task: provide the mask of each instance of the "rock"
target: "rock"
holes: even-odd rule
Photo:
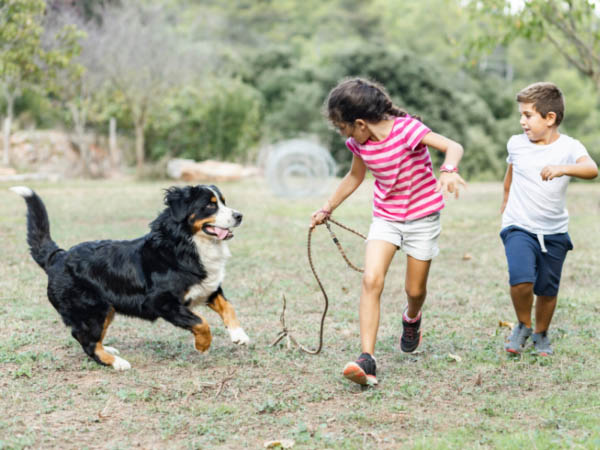
[[[168,162],[167,167],[167,173],[169,177],[182,180],[188,182],[214,182],[233,181],[252,176],[259,175],[259,169],[252,167],[245,167],[240,164],[234,163],[211,160],[206,160],[202,162],[196,162],[192,160],[184,159],[173,159]]]
[[[10,167],[6,167],[0,166],[0,177],[11,176],[16,175],[16,170]]]

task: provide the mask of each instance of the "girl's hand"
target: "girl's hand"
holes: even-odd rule
[[[448,193],[454,193],[456,198],[459,198],[459,185],[466,187],[466,183],[458,173],[454,172],[441,172],[434,192],[438,192],[441,190],[444,195]]]
[[[564,171],[562,167],[563,166],[548,165],[550,166],[545,166],[540,173],[542,180],[547,181],[551,180],[558,177],[565,175]]]
[[[311,229],[315,227],[317,225],[319,225],[325,222],[325,220],[329,218],[331,214],[331,211],[327,209],[321,209],[319,210],[314,212],[311,216],[311,222],[310,227]]]

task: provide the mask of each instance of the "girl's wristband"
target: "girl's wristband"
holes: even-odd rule
[[[450,164],[443,164],[440,168],[440,172],[453,173],[458,173],[458,167],[455,166]]]
[[[321,209],[317,212],[325,214],[328,217],[332,216],[331,215],[331,211],[323,210],[325,209]]]

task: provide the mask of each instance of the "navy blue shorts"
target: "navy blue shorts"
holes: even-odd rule
[[[563,233],[548,235],[544,235],[544,242],[547,252],[543,253],[537,235],[515,226],[509,226],[501,230],[500,235],[504,244],[508,264],[510,286],[529,282],[534,283],[534,294],[544,296],[557,296],[561,277],[562,267],[568,251],[574,248],[568,233]]]

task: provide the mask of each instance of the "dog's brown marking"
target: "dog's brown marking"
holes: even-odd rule
[[[191,330],[195,337],[195,347],[199,352],[205,352],[210,347],[212,339],[211,331],[209,326],[205,320],[202,316],[198,315],[198,316],[202,321],[202,323],[194,325]]]
[[[217,200],[215,196],[213,196],[210,200],[211,202],[216,203],[217,203]]]
[[[223,295],[219,294],[209,302],[208,301],[208,306],[220,315],[226,327],[230,329],[238,328],[240,324],[238,320],[234,309],[230,302],[225,299]]]
[[[107,329],[112,322],[114,318],[115,312],[115,308],[111,307],[105,319],[102,332],[100,341],[96,345],[94,351],[99,360],[103,363],[107,365],[113,365],[115,358],[113,355],[107,352],[104,349],[102,342],[105,336]]]
[[[102,342],[104,339],[107,329],[113,321],[115,313],[115,308],[111,307],[105,320],[103,327],[103,329],[100,342]]]
[[[194,221],[192,224],[193,233],[196,234],[202,231],[202,229],[205,224],[214,222],[214,217],[211,217],[203,219]]]
[[[102,363],[108,365],[113,365],[115,361],[115,357],[111,354],[107,352],[106,351],[103,346],[101,342],[98,342],[95,347],[95,354]]]

